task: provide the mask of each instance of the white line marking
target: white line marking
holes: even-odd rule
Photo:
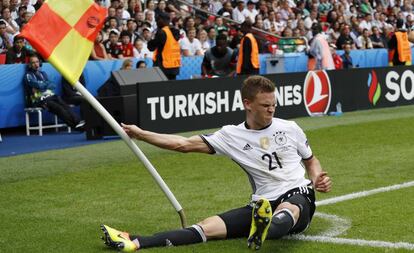
[[[354,239],[340,238],[336,238],[324,236],[314,236],[296,235],[287,237],[287,239],[299,240],[319,242],[339,244],[365,246],[381,248],[405,249],[410,250],[414,250],[414,244],[403,242],[397,242],[393,243],[393,242],[380,241],[368,240]]]
[[[315,202],[316,206],[320,206],[332,204],[348,200],[364,197],[375,194],[399,189],[406,188],[414,186],[414,181],[410,181],[410,182],[384,187],[379,188],[371,190],[358,192],[345,195],[337,197],[327,199]]]
[[[317,212],[314,215],[314,217],[318,217],[323,219],[328,220],[332,223],[333,226],[327,230],[319,234],[317,235],[319,236],[332,237],[338,236],[342,234],[348,230],[351,226],[351,221],[348,219],[339,217],[339,216],[328,214]]]
[[[315,242],[349,245],[364,246],[380,248],[386,248],[401,249],[414,250],[414,244],[405,242],[391,242],[371,240],[355,239],[341,238],[333,237],[339,235],[346,231],[351,226],[351,222],[349,220],[333,215],[316,212],[315,216],[333,221],[334,225],[334,228],[329,229],[319,235],[314,236],[298,235],[285,236],[284,238],[294,240],[314,241]],[[348,200],[364,197],[375,194],[414,186],[414,181],[404,183],[385,187],[383,187],[371,190],[353,193],[316,202],[316,206],[320,206],[332,204]]]

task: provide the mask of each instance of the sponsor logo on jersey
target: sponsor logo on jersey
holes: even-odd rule
[[[323,69],[318,71],[309,71],[305,79],[304,85],[304,89],[303,94],[305,107],[309,115],[326,114],[328,110],[330,105],[331,95],[331,86],[329,78],[327,73]]]
[[[253,149],[250,145],[250,144],[247,143],[243,148],[244,152],[245,151]]]
[[[379,82],[378,81],[376,72],[373,69],[370,74],[369,72],[368,79],[368,80],[367,84],[369,89],[368,94],[368,98],[370,103],[375,106],[379,99],[381,94],[381,86]]]
[[[287,142],[287,137],[285,136],[285,132],[276,132],[274,135],[274,139],[276,144],[280,146],[282,146],[286,144]]]
[[[266,150],[268,149],[270,145],[270,141],[268,137],[261,137],[260,140],[260,144],[261,148]]]

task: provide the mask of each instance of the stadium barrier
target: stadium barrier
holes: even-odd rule
[[[0,129],[9,127],[24,126],[23,78],[26,70],[26,65],[17,64],[11,65],[0,65]],[[109,77],[111,71],[120,69],[123,60],[115,61],[89,61],[84,70],[84,75],[87,89],[96,96],[97,90]],[[355,50],[351,52],[355,65],[359,65],[359,67],[374,67],[387,66],[387,51],[384,49],[376,50]],[[177,79],[182,80],[201,75],[201,67],[202,57],[184,57],[181,72]],[[284,63],[286,72],[305,72],[307,69],[307,56],[302,53],[295,53],[291,54],[286,54]],[[45,63],[42,70],[46,71],[52,81],[57,84],[57,94],[60,94],[61,76],[50,64]],[[265,74],[266,68],[265,64],[267,55],[260,55],[261,66],[260,73]],[[147,59],[147,66],[152,67],[152,61]]]
[[[272,74],[266,76],[276,83],[276,95],[277,101],[276,116],[285,119],[303,116],[328,114],[339,115],[344,111],[349,111],[406,105],[414,103],[414,67],[396,67],[370,68],[332,71],[311,71],[307,73]],[[234,78],[212,79],[198,80],[196,84],[190,80],[175,81],[167,84],[164,82],[148,83],[137,85],[138,95],[138,124],[145,129],[167,133],[216,128],[226,124],[236,124],[244,120],[244,114],[240,91],[240,87],[245,77],[238,77]]]

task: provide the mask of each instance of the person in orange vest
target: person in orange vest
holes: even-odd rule
[[[397,30],[391,38],[388,44],[389,48],[389,62],[390,66],[403,65],[411,65],[412,60],[411,57],[411,51],[407,31],[404,27],[404,22],[402,19],[398,19],[396,24]]]
[[[241,27],[241,31],[244,35],[241,40],[240,45],[237,64],[237,75],[248,75],[259,74],[260,63],[259,62],[259,46],[257,41],[252,33],[251,34],[252,25],[251,21],[247,19],[246,21],[242,23]]]
[[[175,80],[181,66],[180,46],[178,41],[180,36],[179,32],[176,28],[169,27],[170,19],[169,15],[166,13],[160,13],[156,19],[158,30],[153,39],[149,41],[147,46],[150,51],[154,51],[153,57],[154,65],[160,67],[169,80]]]

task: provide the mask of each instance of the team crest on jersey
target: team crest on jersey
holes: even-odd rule
[[[268,149],[270,145],[270,141],[268,137],[261,137],[260,140],[260,144],[261,148],[265,149],[266,150]]]
[[[287,137],[285,136],[285,132],[283,132],[279,131],[274,134],[274,139],[276,144],[280,146],[282,146],[286,144],[287,142]]]

